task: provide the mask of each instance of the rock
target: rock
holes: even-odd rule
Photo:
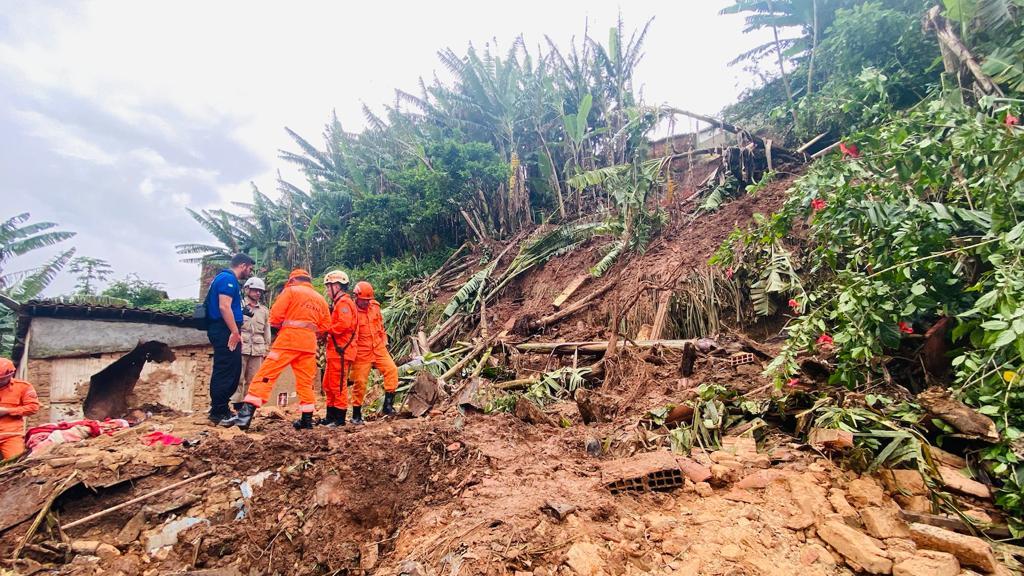
[[[336,475],[329,475],[322,479],[316,486],[314,497],[314,501],[320,506],[338,505],[344,501],[345,486],[340,477]]]
[[[138,540],[140,534],[145,525],[146,519],[146,515],[144,511],[139,511],[125,524],[115,537],[115,543],[121,547],[125,547]]]
[[[786,478],[787,474],[785,471],[772,469],[766,470],[759,470],[747,475],[736,483],[735,487],[743,490],[764,489],[774,481]]]
[[[917,547],[912,540],[905,538],[890,538],[885,541],[886,549],[890,558],[896,563],[900,562],[916,555],[917,551]]]
[[[359,568],[365,572],[371,572],[376,566],[379,559],[379,544],[373,542],[362,544],[359,549],[360,551]]]
[[[121,552],[114,546],[106,543],[100,543],[97,547],[95,552],[96,556],[100,557],[101,559],[109,562],[115,558],[121,556]]]
[[[837,520],[831,520],[822,524],[817,531],[819,537],[837,551],[846,559],[871,574],[889,574],[892,569],[892,563],[885,553],[871,538],[857,530],[848,526]]]
[[[704,498],[713,497],[714,491],[708,482],[699,482],[695,484],[694,488],[697,494]]]
[[[987,572],[995,572],[998,565],[990,545],[985,541],[976,537],[960,534],[933,526],[913,522],[909,527],[912,539],[918,547],[950,553],[958,558],[961,564],[982,569]]]
[[[860,508],[876,506],[884,501],[885,495],[882,489],[876,481],[869,477],[862,477],[851,481],[847,487],[847,498],[855,507]]]
[[[836,562],[831,553],[819,544],[807,544],[801,551],[800,556],[801,565],[808,566],[818,563],[828,566],[834,566]]]
[[[521,420],[529,424],[538,425],[544,424],[549,425],[553,425],[551,419],[532,401],[525,396],[519,396],[515,404],[514,411],[514,415]]]
[[[736,462],[736,456],[731,453],[723,451],[715,451],[710,454],[711,459],[714,463],[721,464],[726,461],[731,462]]]
[[[828,500],[838,514],[840,514],[845,519],[854,519],[858,518],[858,513],[848,502],[845,491],[838,489],[832,489],[829,493]]]
[[[921,550],[914,556],[893,566],[893,576],[957,576],[960,572],[960,566],[956,557],[951,554],[929,550]]]
[[[738,560],[744,556],[743,550],[738,546],[734,544],[727,544],[721,548],[720,555],[725,558],[731,560]]]
[[[688,458],[679,458],[677,461],[684,475],[693,483],[707,482],[713,476],[709,468],[695,461]]]
[[[610,414],[614,414],[615,409],[612,402],[596,391],[580,388],[576,393],[575,398],[578,410],[585,424],[597,423],[610,421]]]
[[[95,555],[98,548],[102,543],[98,541],[84,540],[75,540],[70,543],[70,548],[73,553],[80,554]]]
[[[927,495],[928,490],[920,473],[916,470],[901,470],[887,469],[881,471],[879,475],[885,487],[891,494],[895,495],[900,494],[908,496],[921,495]]]
[[[808,436],[808,443],[812,446],[820,450],[837,452],[853,448],[854,441],[852,432],[842,430],[834,429],[812,428]]]
[[[674,574],[685,575],[698,575],[701,573],[702,559],[698,557],[689,559],[686,562],[680,566],[679,570],[675,571]]]
[[[825,489],[817,483],[813,474],[806,473],[799,476],[790,476],[788,481],[793,501],[797,504],[800,513],[788,520],[787,527],[793,529],[804,529],[815,523],[816,519],[832,512],[832,508],[827,499]]]
[[[603,563],[600,557],[600,548],[592,543],[586,542],[577,542],[570,547],[567,553],[566,565],[576,574],[582,576],[596,576],[602,572]]]
[[[399,569],[399,576],[429,576],[427,571],[421,563],[410,560],[402,564]]]
[[[679,529],[675,529],[667,533],[661,545],[662,552],[678,558],[689,549],[689,538],[685,532]]]
[[[933,508],[931,500],[927,496],[919,495],[906,497],[904,496],[896,496],[895,499],[901,508],[908,512],[923,513],[928,514],[932,513]]]
[[[722,496],[727,500],[751,504],[762,503],[763,499],[756,495],[748,491],[736,488],[734,488]]]
[[[657,513],[649,513],[643,517],[645,525],[653,533],[663,533],[667,532],[676,526],[679,523],[675,517]]]
[[[860,515],[867,533],[872,536],[879,539],[898,538],[908,538],[910,534],[905,522],[898,516],[898,511],[892,508],[868,507],[860,510]]]
[[[966,477],[959,470],[943,465],[939,465],[938,470],[945,486],[954,491],[971,496],[984,499],[991,499],[991,492],[988,486],[982,483]]]
[[[770,455],[765,454],[757,454],[746,460],[752,468],[766,469],[770,469],[772,463]]]
[[[716,486],[724,486],[730,484],[738,479],[738,470],[721,464],[714,464],[710,467],[711,477],[711,483]]]
[[[541,509],[559,521],[563,521],[569,515],[573,513],[577,510],[577,506],[560,501],[548,500]]]

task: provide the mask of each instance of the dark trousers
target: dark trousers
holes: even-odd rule
[[[230,332],[226,324],[221,320],[213,320],[207,330],[209,340],[214,349],[213,364],[210,381],[210,395],[211,401],[210,414],[216,416],[230,413],[228,405],[231,397],[237,389],[242,369],[242,347],[240,342],[233,351],[228,349],[228,343]]]

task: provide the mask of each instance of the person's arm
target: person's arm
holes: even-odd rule
[[[265,333],[265,343],[268,347],[270,345],[272,340],[271,327],[269,319],[269,314],[266,307],[261,307],[263,322]]]
[[[286,288],[275,300],[273,305],[270,309],[269,316],[269,323],[271,327],[280,328],[286,318],[286,314],[290,303],[292,293],[291,290]]]
[[[233,298],[229,295],[223,294],[218,294],[218,307],[222,318],[229,330],[230,334],[228,342],[228,348],[232,351],[236,348],[241,341],[241,337],[238,325],[235,321],[233,312],[231,306]]]
[[[37,395],[33,387],[30,385],[23,390],[20,401],[21,405],[7,409],[7,415],[12,416],[26,416],[34,414],[39,410],[40,406]]]

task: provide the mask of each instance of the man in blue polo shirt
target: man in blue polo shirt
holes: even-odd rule
[[[230,262],[230,267],[221,271],[211,283],[206,300],[208,324],[208,337],[214,349],[213,364],[210,381],[210,393],[211,403],[208,419],[215,424],[233,416],[228,405],[231,397],[238,385],[242,367],[242,353],[240,329],[243,322],[243,314],[241,290],[242,283],[252,275],[255,262],[250,256],[241,253],[235,255]]]

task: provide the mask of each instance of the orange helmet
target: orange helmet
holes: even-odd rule
[[[365,299],[369,300],[374,298],[374,293],[372,285],[366,281],[359,281],[354,288],[353,293],[356,299]]]
[[[4,377],[6,376],[13,375],[15,371],[15,367],[13,363],[10,359],[4,358],[0,358],[0,377]]]
[[[289,280],[294,280],[297,278],[302,277],[311,278],[309,272],[303,269],[297,268],[292,270],[289,276]]]

